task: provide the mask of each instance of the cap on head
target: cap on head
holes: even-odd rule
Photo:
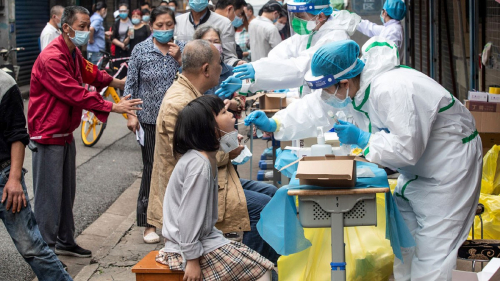
[[[329,43],[319,48],[313,56],[311,63],[311,69],[306,75],[305,80],[312,89],[325,88],[335,84],[341,80],[354,78],[360,74],[364,67],[364,63],[358,58],[360,51],[359,45],[355,42],[351,40],[342,40]]]
[[[330,0],[294,0],[287,3],[287,7],[289,12],[296,12],[294,13],[302,12],[306,12],[314,15],[318,15],[322,12],[328,16],[332,14],[333,10],[330,4]]]
[[[401,0],[388,0],[384,3],[383,8],[391,18],[392,18],[399,21],[403,20],[406,14],[406,7],[405,3]]]

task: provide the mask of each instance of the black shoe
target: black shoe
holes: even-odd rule
[[[57,247],[56,245],[55,252],[58,255],[62,255],[79,257],[86,258],[86,257],[90,257],[92,256],[92,252],[89,250],[84,249],[81,247],[77,245],[71,248]]]
[[[67,271],[68,271],[68,266],[61,261],[60,262],[62,265],[64,270]]]

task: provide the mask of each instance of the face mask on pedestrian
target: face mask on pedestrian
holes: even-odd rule
[[[121,19],[126,19],[128,17],[128,13],[120,13],[119,16]]]
[[[234,20],[232,21],[232,25],[236,28],[240,27],[243,23],[243,21],[239,16],[235,16]]]
[[[278,22],[275,24],[278,30],[281,31],[285,26],[286,25],[280,22]]]
[[[171,30],[153,30],[153,36],[159,43],[164,44],[169,42],[172,38],[174,33],[174,29],[169,29]]]
[[[69,37],[70,36],[68,32],[67,34],[69,38],[73,43],[76,46],[82,46],[88,43],[89,37],[89,31],[84,31],[74,30],[70,25],[69,27],[75,32],[75,36],[73,38]]]
[[[278,16],[274,18],[272,22],[275,23],[277,22],[279,18],[279,13]]]
[[[352,100],[349,96],[349,89],[347,89],[346,96],[343,100],[337,97],[337,92],[339,88],[338,86],[334,94],[330,94],[324,90],[322,90],[322,94],[321,96],[324,101],[331,106],[338,109],[343,108],[345,108],[348,104],[352,102]]]
[[[169,10],[170,9],[174,12],[176,12],[176,8],[171,6],[169,6]]]
[[[239,146],[238,137],[238,132],[237,130],[231,131],[233,132],[228,133],[219,129],[221,131],[227,134],[223,135],[220,139],[220,149],[222,149],[225,153],[229,153],[235,149]]]
[[[385,24],[385,22],[383,14],[383,10],[382,9],[380,16],[380,17],[382,24]]]
[[[141,20],[137,18],[133,18],[131,21],[133,25],[138,25],[141,21]]]
[[[189,0],[189,7],[192,9],[196,12],[200,12],[205,9],[208,5],[208,0]]]
[[[150,16],[148,15],[144,15],[146,16],[142,16],[143,23],[144,22],[146,23],[150,21]]]

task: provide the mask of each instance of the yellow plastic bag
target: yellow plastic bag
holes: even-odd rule
[[[485,206],[485,210],[482,215],[483,223],[483,239],[492,239],[496,240],[500,239],[500,196],[481,193],[479,199],[479,203],[481,203]],[[475,235],[474,239],[481,239],[481,231],[480,220],[478,216],[476,216],[474,222]],[[472,231],[470,231],[468,240],[472,238]]]
[[[499,158],[500,150],[500,146],[494,145],[486,154],[483,159],[483,169],[482,176],[481,193],[487,194],[500,195],[500,166],[498,162]]]
[[[393,264],[394,256],[389,241],[385,239],[385,198],[384,194],[377,194],[377,214],[378,226],[349,227],[344,228],[347,280],[359,281],[363,280],[378,281],[376,280],[384,281],[388,280],[393,270]],[[287,256],[282,256],[278,261],[278,267],[280,280],[293,281],[327,281],[331,280],[331,269],[330,265],[331,259],[331,230],[328,228],[304,228],[305,232],[305,237],[311,241],[312,246],[302,252]]]

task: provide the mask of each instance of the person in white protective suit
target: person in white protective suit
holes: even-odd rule
[[[280,111],[272,118],[268,118],[260,111],[251,113],[245,120],[246,125],[253,124],[265,131],[274,131],[277,139],[287,140],[313,136],[315,123],[326,126],[325,112],[333,108],[341,108],[350,112],[358,126],[342,121],[334,126],[341,143],[357,145],[362,148],[367,160],[400,171],[400,176],[394,193],[397,205],[416,242],[416,247],[402,249],[404,263],[396,259],[394,263],[394,275],[396,280],[430,281],[435,280],[451,280],[452,269],[456,267],[457,251],[468,236],[479,198],[482,167],[482,145],[472,116],[467,109],[437,82],[418,71],[399,65],[396,44],[375,36],[362,47],[363,57],[358,60],[359,46],[352,40],[332,42],[319,48],[312,59],[311,71],[306,74],[306,80],[312,89],[319,89],[314,92],[321,102],[328,103],[331,107],[309,102],[302,102]],[[323,108],[323,113],[315,112]]]
[[[362,20],[357,27],[357,30],[367,36],[371,37],[378,36],[394,42],[397,46],[399,51],[401,52],[404,36],[403,28],[400,23],[404,18],[406,14],[406,7],[405,3],[401,0],[387,0],[384,4],[381,13],[380,18],[383,25],[378,25],[367,20]]]
[[[287,3],[292,28],[295,34],[279,44],[269,52],[268,57],[251,63],[239,66],[234,69],[234,75],[222,83],[220,89],[216,92],[220,97],[227,98],[237,91],[245,93],[253,93],[260,90],[274,90],[301,87],[302,96],[310,93],[310,89],[305,84],[302,78],[310,68],[310,61],[315,51],[321,46],[329,42],[348,39],[356,31],[356,27],[361,20],[360,16],[344,11],[333,11],[328,0],[295,0]],[[246,83],[251,79],[252,83]]]

